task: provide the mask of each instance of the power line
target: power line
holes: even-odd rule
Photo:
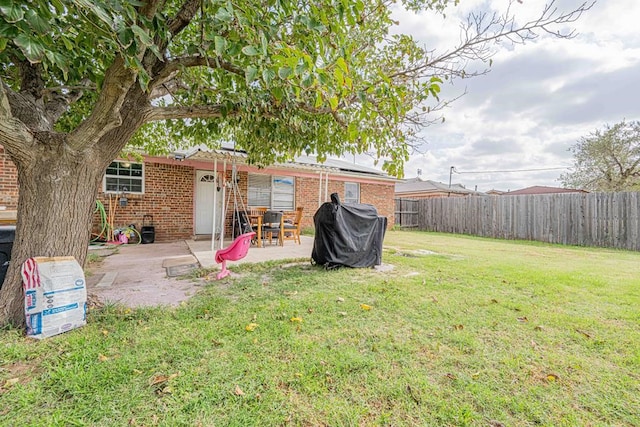
[[[496,173],[506,173],[529,172],[541,171],[564,170],[572,168],[568,166],[566,167],[561,167],[543,168],[529,169],[507,170],[497,170],[475,171],[459,171],[454,168],[452,169],[454,173],[461,174],[473,174]]]

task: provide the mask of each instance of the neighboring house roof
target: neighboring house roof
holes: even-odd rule
[[[588,191],[577,189],[570,189],[557,187],[539,186],[533,186],[517,190],[506,192],[501,195],[525,195],[544,194],[567,193],[588,193]]]
[[[303,169],[319,171],[337,172],[351,174],[364,175],[368,177],[395,181],[396,179],[390,176],[381,170],[336,159],[327,159],[323,162],[318,162],[317,158],[313,156],[299,156],[293,160],[275,165],[295,169]],[[194,160],[212,160],[217,159],[232,158],[237,161],[245,162],[248,156],[245,151],[235,149],[231,146],[224,144],[220,148],[214,149],[202,145],[186,150],[177,150],[174,154],[180,158]]]
[[[493,189],[492,189],[488,191],[487,190],[486,194],[491,195],[501,195],[505,193],[505,191]]]
[[[395,192],[398,195],[420,193],[452,193],[470,195],[481,195],[482,193],[464,188],[461,184],[453,184],[449,187],[450,185],[439,182],[428,180],[422,180],[418,178],[412,178],[400,183],[396,183]]]

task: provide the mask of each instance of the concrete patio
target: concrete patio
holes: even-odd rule
[[[252,245],[246,257],[241,260],[228,262],[229,266],[242,263],[255,263],[273,260],[305,258],[310,260],[314,242],[314,238],[310,236],[300,236],[301,243],[298,244],[292,241],[285,241],[283,246],[268,243],[259,248]],[[185,240],[190,251],[195,257],[202,268],[209,268],[217,266],[214,259],[214,252],[211,248],[211,240],[205,240],[201,241]],[[224,241],[224,247],[227,247],[232,241]],[[217,241],[216,243],[216,250],[219,246]]]
[[[167,305],[175,306],[188,299],[195,294],[203,282],[199,280],[179,280],[175,276],[187,275],[196,268],[215,268],[214,253],[211,249],[211,240],[181,240],[175,242],[125,245],[106,247],[97,246],[89,248],[91,252],[102,257],[102,262],[87,268],[87,289],[90,294],[96,296],[101,302],[117,302],[129,307]],[[283,246],[268,244],[260,248],[253,246],[249,249],[247,256],[243,260],[227,262],[229,266],[245,263],[255,263],[272,260],[291,259],[311,259],[314,237],[301,236],[301,244],[286,240]],[[232,242],[225,241],[224,248]]]

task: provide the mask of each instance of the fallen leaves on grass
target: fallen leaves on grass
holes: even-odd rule
[[[173,393],[173,389],[169,383],[169,381],[179,376],[179,373],[175,373],[167,376],[165,375],[156,375],[152,376],[149,380],[149,386],[155,389],[156,394],[160,395],[164,395]]]
[[[525,316],[521,317],[518,317],[517,320],[519,322],[525,323],[529,321],[527,317]]]
[[[553,383],[559,381],[559,376],[553,373],[548,373],[546,376],[546,381],[550,383]]]
[[[256,323],[250,323],[245,326],[245,330],[251,332],[255,330],[259,325]]]
[[[453,329],[456,330],[462,330],[464,329],[464,325],[460,324],[455,324],[457,325],[453,325]]]
[[[302,321],[303,321],[301,317],[292,317],[291,319],[290,317],[290,322],[295,323],[302,323]]]
[[[98,355],[98,359],[100,362],[104,362],[109,360],[109,357],[106,356],[102,354],[100,354]]]
[[[235,385],[234,392],[235,395],[238,396],[244,396],[245,394],[241,388],[240,389],[239,385]]]
[[[575,331],[587,338],[591,338],[591,335],[588,333],[584,331],[577,329]]]
[[[167,376],[165,375],[155,375],[150,378],[149,383],[150,386],[154,386],[161,385],[179,376],[178,372]]]
[[[19,382],[19,378],[13,378],[6,380],[6,381],[3,387],[3,388],[7,389],[13,386]]]
[[[372,309],[372,306],[371,306],[363,303],[359,305],[362,310],[369,311]]]

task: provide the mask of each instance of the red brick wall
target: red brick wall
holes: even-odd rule
[[[377,209],[379,215],[387,217],[387,228],[391,228],[394,224],[394,220],[395,204],[394,199],[395,187],[393,184],[389,185],[365,183],[360,183],[360,199],[361,203],[366,203],[374,205]]]
[[[360,183],[360,202],[374,205],[378,211],[379,215],[386,216],[388,220],[388,227],[392,226],[394,222],[394,193],[395,189],[393,183],[388,184],[382,183]],[[302,178],[298,177],[296,180],[296,206],[303,206],[303,228],[313,227],[313,216],[318,207],[319,178]],[[344,199],[345,193],[344,182],[354,182],[340,177],[332,177],[330,174],[327,195],[327,200],[324,199],[324,182],[323,185],[322,202],[329,201],[330,194],[337,192],[341,199]]]
[[[17,209],[18,199],[18,193],[17,170],[14,164],[10,159],[2,146],[0,146],[0,206],[5,206],[8,210],[13,210]]]
[[[169,164],[149,162],[145,164],[145,193],[141,195],[127,194],[127,207],[116,206],[114,225],[118,227],[134,224],[139,231],[142,225],[143,215],[148,214],[153,215],[153,224],[155,228],[155,237],[157,241],[167,241],[190,238],[194,235],[195,168],[178,164]],[[394,184],[360,183],[360,199],[362,203],[368,203],[376,206],[380,215],[387,216],[389,227],[394,223]],[[313,227],[313,216],[318,207],[319,177],[296,177],[295,200],[296,206],[303,206],[303,228]],[[5,206],[9,209],[16,209],[18,196],[17,170],[0,145],[0,206]],[[323,187],[322,202],[328,201],[328,196],[335,191],[344,199],[344,182],[352,180],[330,175],[326,201],[324,197],[324,182]],[[248,172],[238,171],[238,186],[246,206],[247,182]],[[109,195],[102,192],[100,187],[99,196],[107,211],[109,207]],[[230,232],[233,201],[227,212],[227,233]],[[112,206],[118,203],[118,197],[111,195]],[[94,221],[95,231],[99,231],[98,220],[97,214]],[[227,180],[231,181],[231,171],[227,171]]]
[[[127,194],[127,207],[116,206],[114,226],[119,227],[135,223],[137,230],[141,229],[144,215],[148,214],[152,215],[156,241],[168,241],[191,238],[194,232],[193,227],[194,192],[195,172],[193,168],[179,165],[152,163],[145,163],[144,173],[145,185],[145,193],[140,195]],[[109,195],[103,193],[101,187],[98,198],[104,203],[105,211],[109,209]],[[118,204],[119,196],[111,195],[111,206]],[[94,224],[98,222],[97,215]]]

